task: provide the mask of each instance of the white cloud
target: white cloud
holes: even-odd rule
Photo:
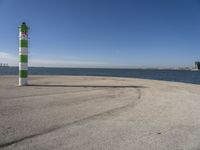
[[[61,59],[63,60],[44,59],[40,59],[30,58],[29,61],[29,66],[47,67],[104,67],[110,65],[107,63],[94,61],[86,60],[67,60]],[[17,66],[18,64],[18,56],[16,56],[12,54],[4,52],[0,52],[0,63],[8,63],[10,67],[11,66]]]

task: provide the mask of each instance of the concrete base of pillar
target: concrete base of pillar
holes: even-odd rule
[[[19,86],[24,86],[28,85],[28,78],[19,78]]]

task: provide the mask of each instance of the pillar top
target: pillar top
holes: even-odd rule
[[[25,22],[22,22],[21,26],[20,24],[20,31],[23,32],[28,32],[29,27],[27,26]]]

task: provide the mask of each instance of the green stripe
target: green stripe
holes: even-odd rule
[[[20,43],[20,47],[28,48],[28,40],[21,40]]]
[[[22,78],[27,78],[28,74],[28,71],[26,70],[20,70],[19,73],[19,77]]]
[[[23,63],[27,63],[28,61],[28,56],[26,55],[20,55],[20,62]]]

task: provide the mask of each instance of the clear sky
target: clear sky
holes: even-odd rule
[[[18,27],[24,20],[30,27],[30,32],[29,36],[30,40],[29,49],[29,65],[34,66],[81,67],[181,67],[192,66],[195,60],[200,60],[200,0],[0,0],[0,62],[7,62],[11,65],[17,65],[18,61]]]

